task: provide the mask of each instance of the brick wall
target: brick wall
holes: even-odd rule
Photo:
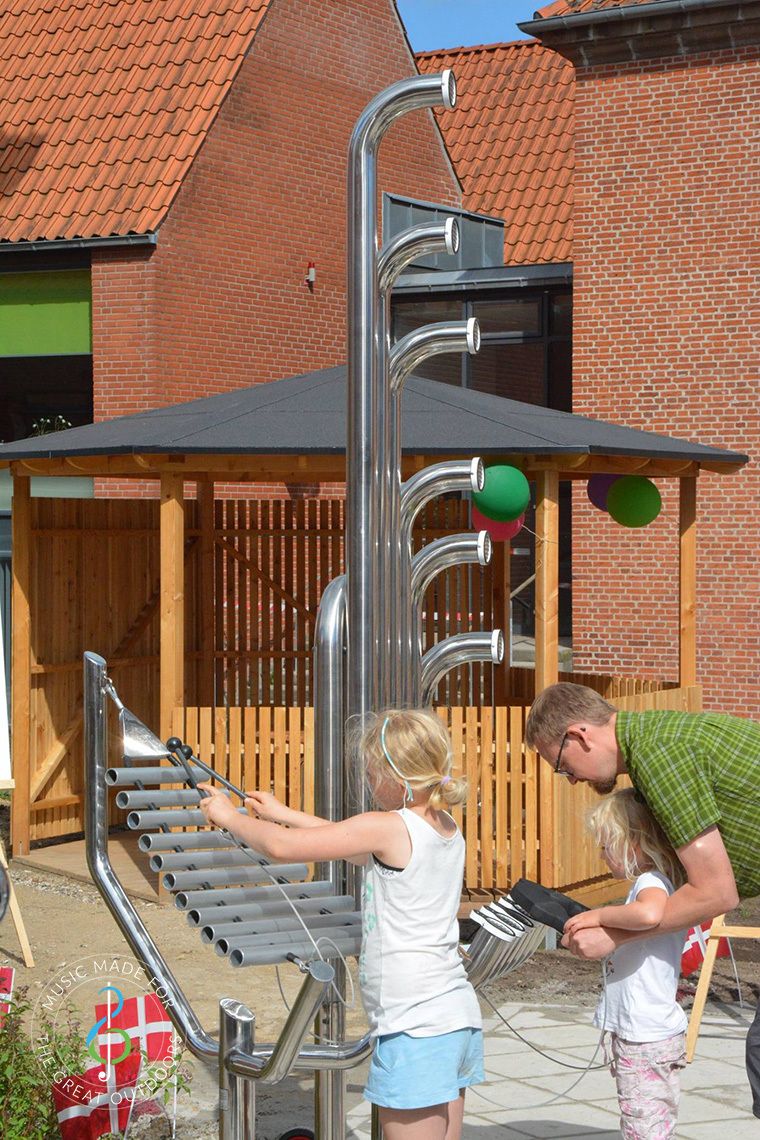
[[[93,286],[96,419],[174,403],[335,364],[345,360],[345,198],[347,146],[354,122],[370,98],[390,82],[414,74],[414,62],[391,0],[360,0],[351,4],[326,4],[321,0],[274,0],[250,53],[162,228],[153,254],[100,252],[94,255]],[[429,112],[417,112],[392,127],[381,149],[379,188],[433,201],[458,203],[458,188]],[[313,292],[303,283],[308,261],[315,261],[317,277]]]
[[[760,636],[760,578],[757,570],[760,433],[760,304],[758,288],[760,153],[757,146],[757,109],[760,104],[758,48],[749,47],[647,61],[580,67],[577,73],[576,186],[574,316],[574,411],[750,454],[750,467],[732,476],[705,474],[699,479],[698,673],[705,686],[705,707],[757,716]],[[659,519],[644,531],[626,531],[588,505],[583,488],[577,488],[573,529],[576,667],[675,677],[677,668],[677,494],[674,480],[659,480],[665,506]]]

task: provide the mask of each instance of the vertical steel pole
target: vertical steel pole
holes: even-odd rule
[[[232,1074],[227,1067],[227,1059],[233,1048],[250,1055],[254,1050],[255,1016],[248,1007],[232,998],[225,998],[220,1001],[219,1079],[219,1140],[255,1140],[255,1081]]]
[[[382,137],[396,118],[412,110],[439,105],[452,108],[457,97],[453,75],[449,70],[440,75],[415,77],[392,85],[369,102],[357,121],[349,147],[347,199],[348,263],[348,352],[346,559],[348,652],[347,673],[347,717],[361,724],[369,712],[378,710],[382,695],[389,694],[392,665],[388,632],[383,626],[389,606],[388,551],[387,547],[388,491],[392,481],[388,473],[388,432],[391,415],[389,383],[385,366],[385,321],[381,313],[378,274],[376,153]],[[360,795],[356,810],[366,807],[366,795]]]

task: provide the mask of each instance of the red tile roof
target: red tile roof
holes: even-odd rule
[[[12,242],[145,233],[158,228],[215,117],[267,11],[267,0],[7,0],[0,25],[0,103],[4,111],[0,128],[0,241]]]
[[[554,0],[554,2],[545,6],[535,13],[536,18],[549,18],[567,15],[573,15],[600,10],[625,7],[634,7],[644,4],[666,2],[666,0]]]
[[[523,41],[418,54],[416,58],[420,71],[427,73],[453,67],[457,79],[458,101],[455,111],[439,113],[439,121],[451,159],[463,188],[465,209],[505,218],[505,260],[508,265],[571,261],[574,151],[574,70],[571,63],[534,41]]]

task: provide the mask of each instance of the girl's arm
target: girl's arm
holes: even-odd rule
[[[636,899],[631,903],[607,906],[584,912],[569,919],[564,928],[564,934],[571,934],[578,930],[599,926],[609,929],[632,931],[648,931],[660,925],[669,896],[666,891],[658,887],[649,887],[641,890]]]
[[[291,808],[277,799],[272,793],[260,791],[253,791],[246,795],[246,806],[251,807],[258,817],[262,819],[296,828],[310,828],[327,825],[332,821],[314,815]]]
[[[387,862],[392,862],[395,838],[397,847],[401,828],[405,833],[405,825],[396,813],[372,812],[352,817],[345,821],[304,828],[286,828],[276,823],[247,817],[237,811],[227,796],[207,784],[200,784],[200,788],[210,793],[208,797],[202,798],[199,806],[208,821],[227,830],[274,862],[325,861],[337,859],[354,859],[373,854]]]

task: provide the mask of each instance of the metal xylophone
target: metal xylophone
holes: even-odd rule
[[[209,944],[234,967],[283,963],[316,954],[326,959],[358,954],[361,942],[361,915],[351,894],[336,894],[329,880],[309,881],[309,869],[305,863],[275,864],[225,831],[206,830],[206,821],[198,806],[202,795],[196,783],[214,777],[242,800],[245,792],[226,781],[192,754],[192,749],[175,737],[164,746],[156,738],[152,751],[172,760],[172,766],[138,766],[134,760],[127,766],[109,768],[105,773],[106,786],[116,789],[115,806],[127,812],[127,827],[143,832],[137,845],[148,856],[151,870],[162,874],[163,886],[174,895],[175,905],[184,912],[190,925],[198,929],[202,943]],[[117,699],[122,723],[122,736],[140,722]],[[140,745],[128,745],[133,756],[137,746],[145,753],[145,726],[141,726]]]

